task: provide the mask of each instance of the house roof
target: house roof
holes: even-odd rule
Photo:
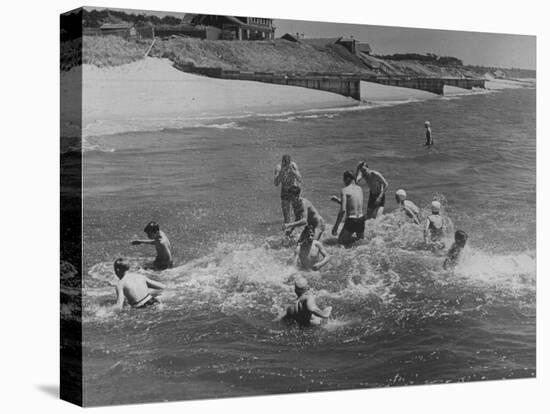
[[[327,45],[334,44],[341,40],[343,38],[341,37],[338,37],[334,38],[307,38],[301,39],[301,42],[309,45],[315,47],[324,47]]]
[[[281,35],[281,39],[283,39],[294,42],[299,42],[299,40],[297,36],[295,35],[289,34],[291,33],[287,33],[282,36]]]
[[[372,49],[368,43],[357,43],[356,46],[356,50],[359,52],[369,53],[373,50]]]

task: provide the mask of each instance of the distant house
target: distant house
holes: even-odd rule
[[[369,55],[371,54],[372,50],[369,44],[367,43],[363,43],[359,42],[355,45],[356,49],[356,52],[357,54],[362,53]]]
[[[293,35],[291,34],[287,33],[281,37],[281,39],[286,40],[292,42],[300,42],[299,36],[296,34],[297,35]]]
[[[219,38],[229,40],[274,40],[275,27],[273,25],[273,19],[257,18],[253,17],[231,16],[205,15],[197,14],[186,14],[183,19],[183,23],[197,27],[214,27],[220,30],[219,34]]]
[[[337,44],[339,44],[343,46],[350,52],[354,54],[356,53],[356,45],[357,41],[355,39],[351,38],[343,38],[343,37],[338,40]]]
[[[357,41],[352,38],[336,37],[334,38],[305,38],[300,40],[301,42],[309,45],[313,47],[319,49],[323,49],[327,47],[325,46],[338,44],[344,47],[352,53],[356,54],[356,45]]]
[[[114,35],[124,37],[126,38],[131,37],[135,37],[137,33],[134,25],[130,23],[123,22],[121,23],[106,23],[102,25],[99,29],[101,35]]]

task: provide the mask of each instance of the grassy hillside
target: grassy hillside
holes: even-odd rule
[[[280,40],[272,41],[213,41],[194,39],[179,39],[175,38],[157,42],[151,53],[153,56],[164,57],[181,64],[191,63],[197,66],[220,67],[224,69],[289,73],[290,72],[302,73],[307,72],[339,72],[373,74],[366,67],[342,46],[336,45],[321,51],[307,45]]]

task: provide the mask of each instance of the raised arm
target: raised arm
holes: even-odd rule
[[[317,305],[314,297],[310,295],[306,301],[306,305],[309,311],[313,314],[321,318],[329,318],[332,308],[330,306],[323,310],[320,309]]]
[[[280,175],[281,171],[281,166],[282,165],[278,164],[275,170],[274,185],[277,186],[281,183],[281,179]]]
[[[327,264],[330,259],[330,257],[327,253],[322,244],[318,241],[314,241],[314,243],[317,247],[319,251],[319,253],[324,257],[321,261],[317,263],[312,266],[312,269],[316,271],[318,270]]]

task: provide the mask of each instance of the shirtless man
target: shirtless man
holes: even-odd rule
[[[115,307],[118,311],[123,308],[125,300],[134,308],[145,308],[159,303],[157,297],[165,287],[162,283],[152,280],[141,274],[127,272],[130,268],[129,264],[124,259],[120,258],[114,262],[114,269],[116,276],[120,279],[116,287],[117,301]]]
[[[143,244],[154,245],[156,250],[157,255],[155,260],[153,263],[154,268],[158,270],[164,270],[173,266],[170,242],[169,241],[165,233],[160,230],[159,225],[155,222],[151,221],[146,226],[144,230],[149,240],[135,240],[130,243],[133,245],[139,245]]]
[[[351,171],[346,171],[343,176],[345,187],[341,190],[340,197],[332,196],[331,200],[340,204],[340,209],[335,223],[332,230],[332,235],[336,236],[338,233],[338,228],[342,220],[345,219],[343,227],[338,238],[338,243],[347,246],[364,237],[365,219],[363,213],[363,191],[355,182],[355,177]]]
[[[310,201],[300,196],[301,190],[300,186],[292,186],[289,190],[293,207],[296,214],[296,221],[283,224],[283,229],[289,236],[296,227],[304,226],[308,226],[312,228],[314,232],[314,236],[315,240],[319,240],[325,230],[326,225],[323,219]]]
[[[295,292],[298,297],[294,304],[288,306],[285,314],[280,319],[289,322],[296,322],[301,327],[308,327],[314,325],[320,325],[321,321],[330,317],[332,309],[330,306],[322,310],[317,306],[314,295],[308,291],[307,279],[300,277],[295,280]]]
[[[388,186],[388,183],[381,173],[377,171],[369,169],[367,163],[363,161],[358,165],[356,173],[356,181],[358,184],[363,177],[369,188],[369,197],[367,209],[367,219],[377,218],[383,214],[385,202],[385,193]]]
[[[329,262],[329,257],[322,244],[314,238],[315,232],[313,228],[308,225],[304,230],[300,239],[302,240],[295,253],[295,259],[298,258],[298,263],[301,269],[317,271]]]
[[[440,213],[441,206],[440,202],[436,201],[432,201],[431,206],[432,214],[427,217],[425,226],[424,231],[424,239],[426,244],[432,249],[439,250],[444,248],[444,244],[442,240],[443,236],[443,219]]]
[[[396,191],[395,196],[396,201],[401,208],[409,218],[413,220],[415,224],[420,224],[419,216],[420,210],[413,202],[407,199],[407,195],[404,189],[400,189]]]

